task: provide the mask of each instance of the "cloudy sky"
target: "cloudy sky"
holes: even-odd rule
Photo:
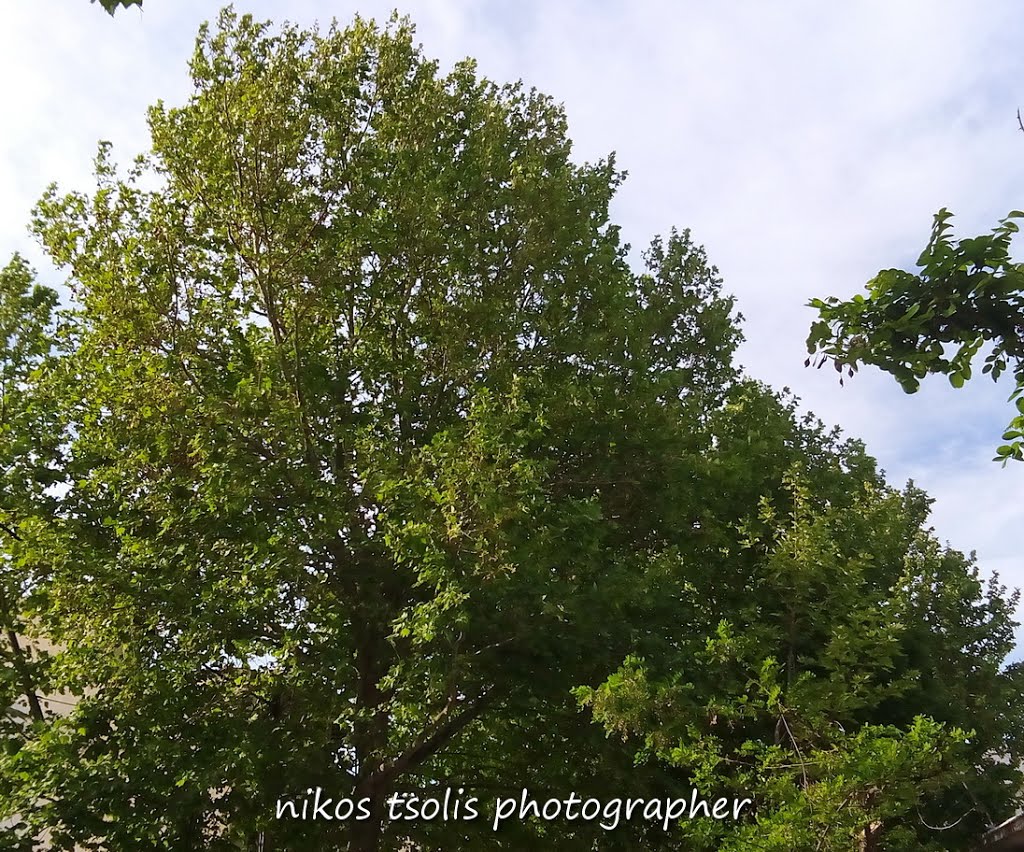
[[[841,389],[833,372],[804,369],[804,341],[813,313],[803,305],[813,296],[853,294],[880,268],[911,265],[927,240],[932,214],[946,205],[963,236],[989,229],[1008,210],[1024,207],[1024,136],[1016,126],[1016,109],[1024,106],[1024,12],[1018,0],[976,3],[912,0],[849,3],[667,0],[516,0],[407,0],[397,8],[412,17],[426,52],[446,65],[473,55],[484,74],[498,81],[521,79],[565,103],[578,159],[593,159],[614,150],[629,176],[613,210],[627,240],[637,247],[673,226],[690,227],[738,298],[748,340],[740,356],[750,374],[795,391],[808,409],[865,441],[896,485],[911,478],[936,498],[932,522],[939,536],[964,551],[976,550],[982,567],[1024,587],[1024,566],[1015,535],[1024,517],[1024,464],[1003,468],[989,461],[1011,411],[1005,400],[1011,388],[979,379],[956,392],[939,376],[908,397],[886,376],[863,372]],[[48,182],[87,189],[97,139],[111,140],[122,162],[146,147],[145,108],[158,98],[174,104],[188,96],[186,64],[199,22],[216,15],[219,3],[197,0],[145,0],[145,11],[125,10],[112,19],[86,0],[0,0],[0,258],[18,249],[30,257],[49,282],[56,279],[26,231],[29,210]],[[306,25],[363,14],[387,18],[395,1],[248,0],[235,9]]]

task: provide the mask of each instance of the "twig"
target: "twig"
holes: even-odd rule
[[[798,756],[803,779],[804,789],[808,789],[809,783],[806,768],[806,763],[803,754],[789,725],[784,713],[780,708],[780,718],[782,722]]]

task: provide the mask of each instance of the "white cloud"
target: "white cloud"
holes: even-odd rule
[[[908,398],[886,377],[863,372],[840,390],[834,373],[803,369],[803,343],[812,314],[803,306],[810,296],[853,293],[880,268],[911,263],[927,238],[931,215],[943,205],[953,208],[963,234],[987,228],[1008,209],[1024,206],[1024,137],[1016,127],[1015,110],[1024,104],[1024,21],[1014,0],[973,4],[923,0],[848,4],[739,2],[716,4],[667,0],[497,4],[446,0],[405,2],[428,53],[449,64],[468,54],[477,57],[482,72],[498,80],[521,78],[565,102],[578,157],[593,159],[614,149],[630,176],[614,208],[627,239],[638,246],[673,225],[688,226],[709,251],[747,318],[743,360],[757,376],[794,389],[817,414],[865,440],[897,483],[910,476],[937,498],[934,518],[938,533],[962,549],[977,548],[983,565],[999,565],[1010,584],[1024,584],[1024,566],[1015,563],[1010,532],[1019,515],[1024,469],[988,461],[1009,414],[1005,388],[980,380],[957,393],[936,379]],[[96,139],[111,138],[124,158],[145,145],[144,108],[155,99],[180,100],[187,90],[185,66],[197,26],[215,7],[199,0],[146,0],[145,12],[127,11],[112,19],[84,0],[54,0],[49,4],[9,3],[0,40],[0,69],[8,83],[0,93],[5,129],[0,141],[0,250],[30,249],[24,228],[29,207],[50,179],[74,186],[87,182]],[[282,4],[259,0],[238,8],[302,23],[349,17],[356,7],[309,0]],[[364,14],[387,18],[392,4],[375,0],[358,6]]]

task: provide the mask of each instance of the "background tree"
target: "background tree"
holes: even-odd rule
[[[54,363],[56,291],[34,284],[32,271],[22,257],[15,257],[0,273],[0,496],[0,541],[0,621],[2,658],[6,664],[0,672],[0,707],[11,708],[4,721],[13,724],[13,731],[19,734],[26,720],[41,721],[45,715],[41,695],[45,680],[40,659],[33,659],[31,646],[24,640],[30,626],[23,619],[23,598],[32,588],[32,577],[18,558],[19,536],[15,528],[34,512],[53,503],[48,489],[58,477],[59,432],[51,412],[39,395],[39,377]]]
[[[762,480],[751,490],[735,480],[726,493],[732,507],[709,505],[716,526],[701,521],[711,540],[701,572],[691,572],[689,594],[664,614],[680,619],[675,634],[648,625],[655,640],[640,647],[607,682],[576,693],[611,733],[638,744],[638,756],[680,768],[704,794],[753,798],[753,821],[692,821],[680,830],[687,849],[970,849],[992,818],[1010,812],[1020,784],[1021,731],[1019,666],[1001,667],[1013,644],[1015,595],[1007,598],[997,583],[983,584],[972,561],[941,547],[922,526],[930,502],[912,486],[901,492],[885,487],[861,446],[794,419],[794,406],[751,385],[739,390],[716,424],[720,437],[707,463]]]

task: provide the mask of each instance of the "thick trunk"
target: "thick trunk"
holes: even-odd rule
[[[380,852],[383,835],[384,803],[385,792],[379,788],[379,784],[377,778],[370,778],[365,785],[357,786],[356,791],[356,799],[370,798],[370,818],[365,820],[357,820],[352,822],[351,838],[348,848],[348,852]]]
[[[354,794],[355,800],[370,799],[370,819],[352,821],[348,850],[352,852],[379,852],[383,833],[384,801],[390,779],[383,772],[390,730],[390,718],[387,695],[380,689],[380,679],[387,670],[387,631],[384,625],[366,618],[361,635],[357,635],[356,664],[358,675],[357,705],[363,713],[362,718],[356,726],[354,739],[359,765]]]
[[[880,822],[872,822],[866,826],[863,835],[860,845],[861,852],[877,852],[880,848],[880,838],[882,826]]]

